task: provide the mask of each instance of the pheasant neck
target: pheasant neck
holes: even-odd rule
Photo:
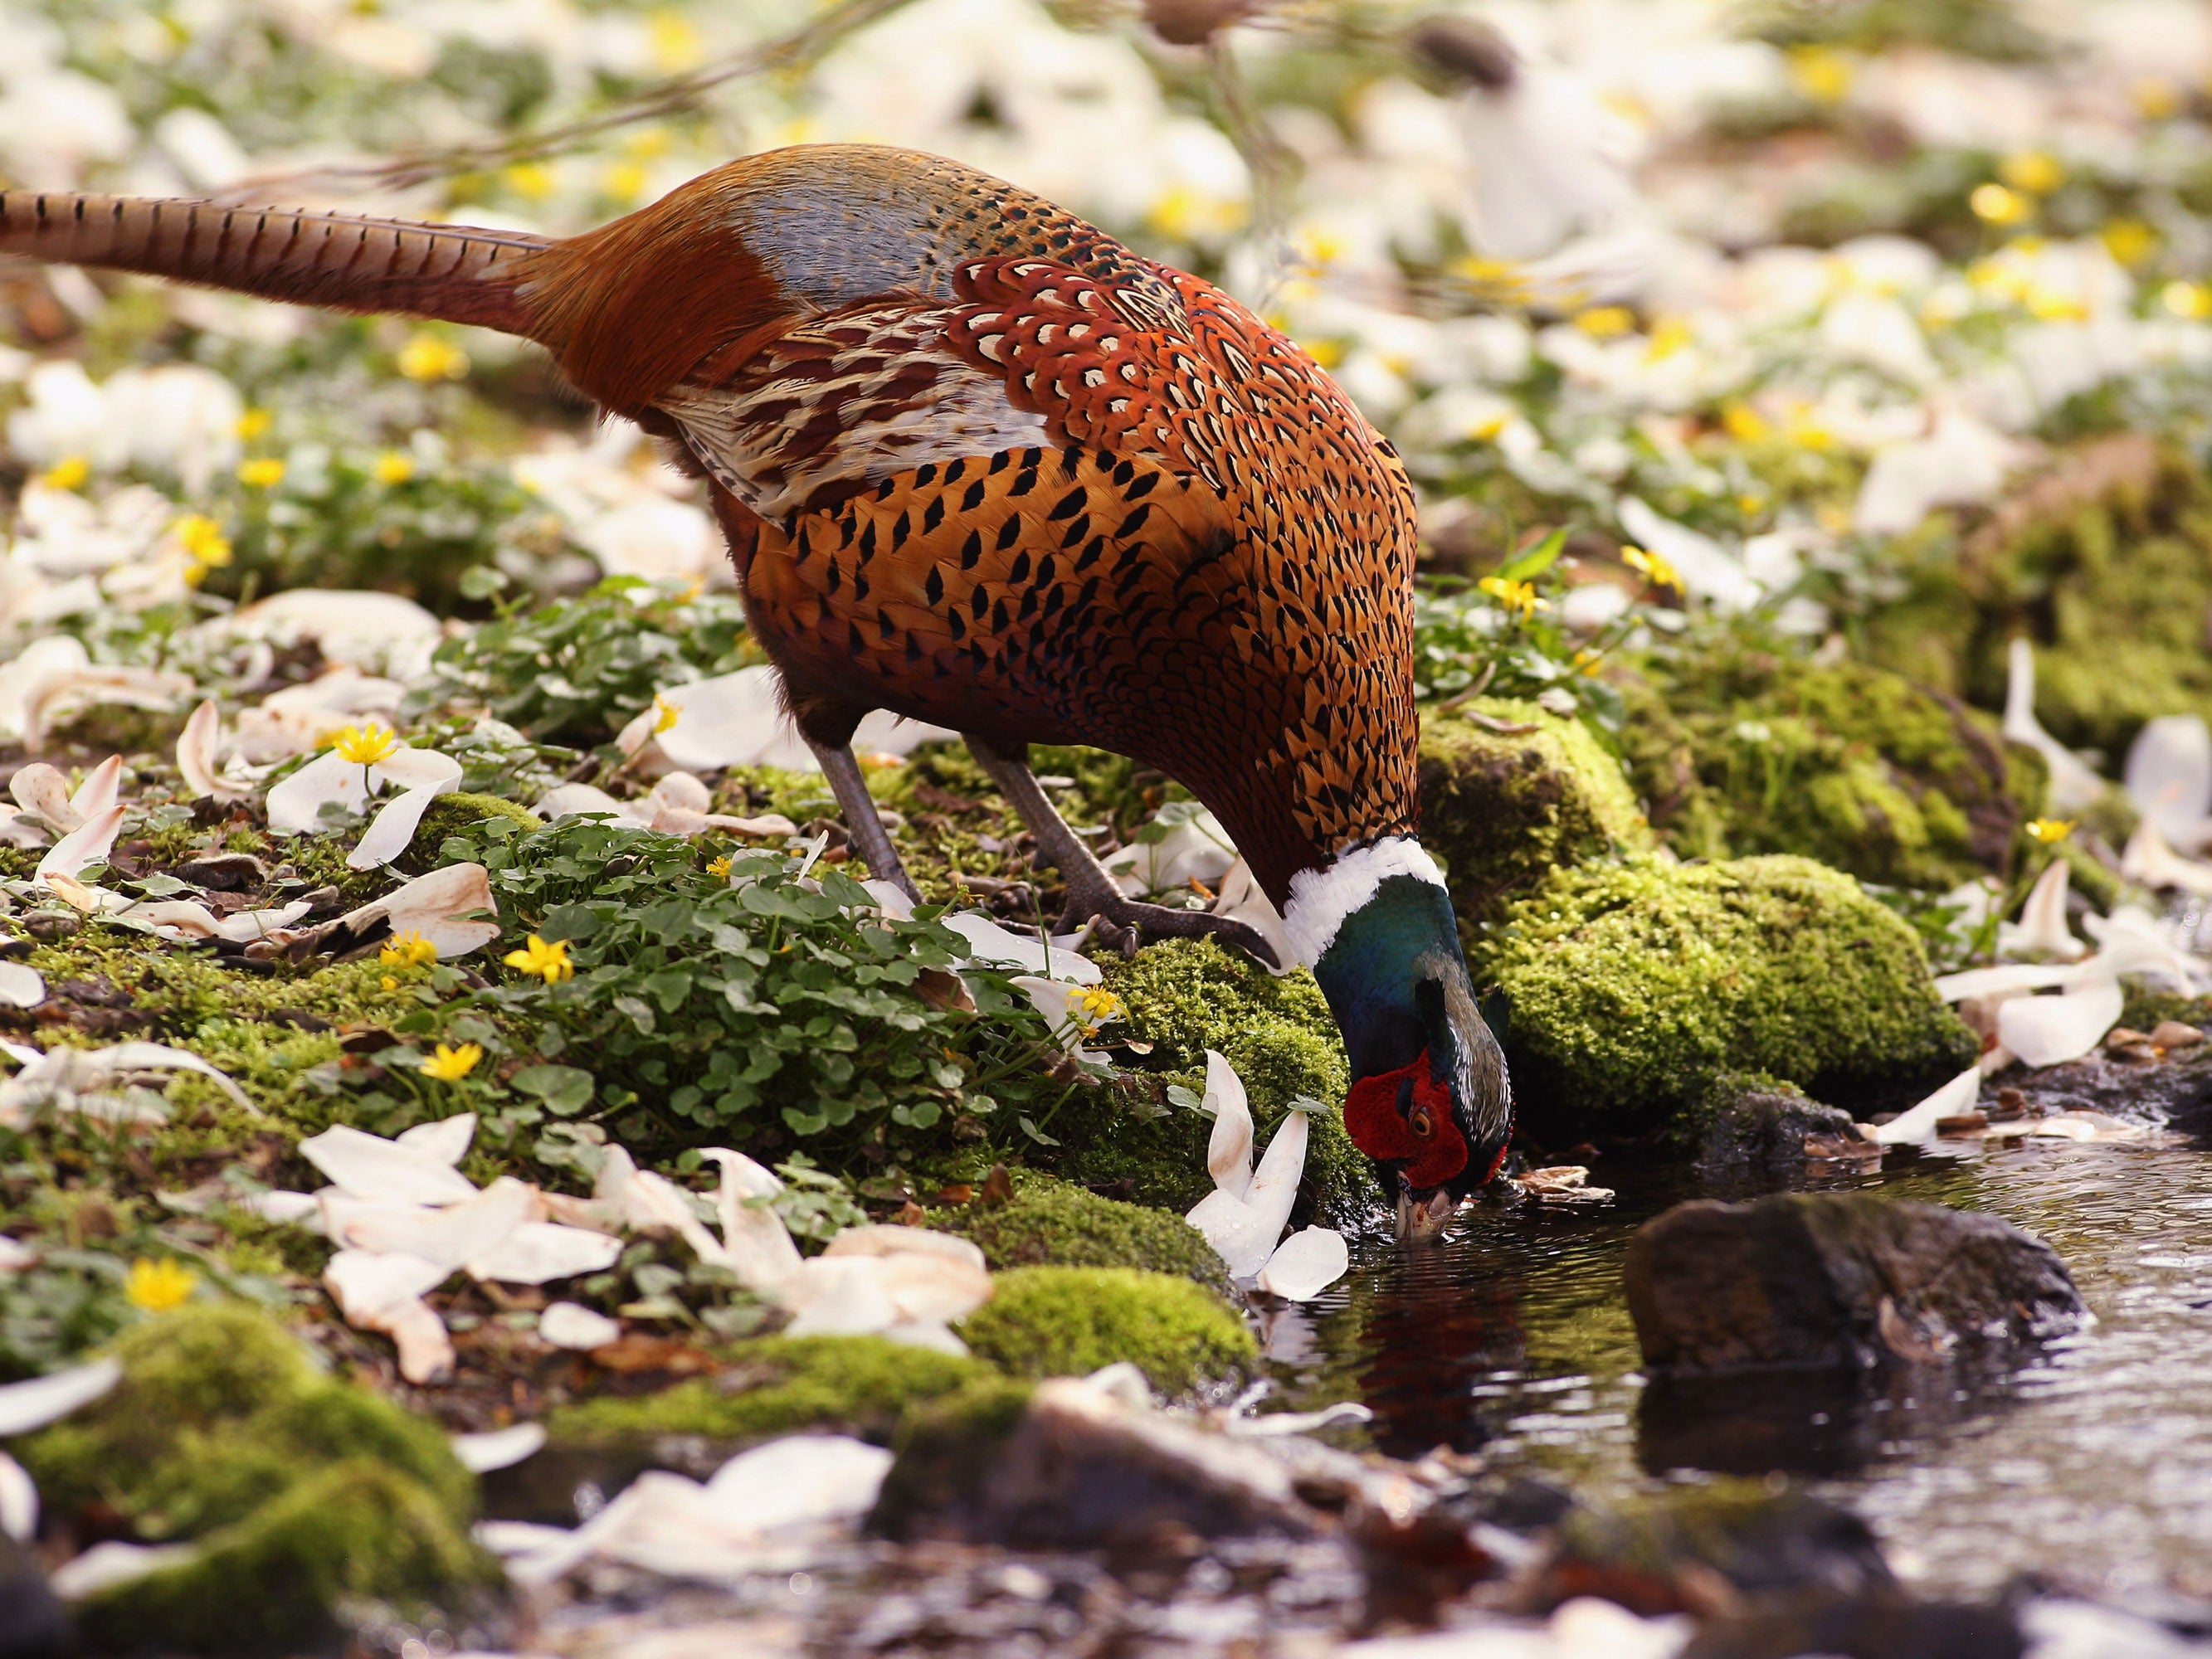
[[[1416,988],[1431,981],[1465,988],[1467,976],[1449,894],[1433,860],[1411,837],[1394,837],[1346,854],[1322,870],[1303,872],[1294,878],[1285,926],[1297,958],[1311,966],[1343,1033],[1354,1078],[1403,1066],[1421,1054],[1430,1039]]]

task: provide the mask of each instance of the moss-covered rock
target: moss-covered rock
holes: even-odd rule
[[[992,1468],[994,1454],[1023,1423],[1031,1394],[1031,1384],[994,1376],[910,1412],[892,1443],[896,1458],[887,1474],[868,1523],[869,1531],[893,1538],[905,1538],[922,1528],[931,1517],[958,1510],[973,1503]]]
[[[2212,605],[2212,483],[2199,464],[2137,432],[2098,439],[2059,454],[1983,519],[1956,530],[1942,520],[1899,546],[1891,562],[1905,590],[1868,618],[1864,640],[1873,659],[1992,710],[2002,706],[2010,639],[2025,635],[2036,645],[2038,718],[2061,741],[2118,757],[2148,719],[2190,711],[2212,717],[2212,653],[2206,650],[2205,618]]]
[[[986,1367],[972,1360],[868,1336],[763,1337],[738,1346],[735,1367],[713,1378],[693,1378],[647,1395],[599,1395],[560,1407],[547,1419],[548,1435],[558,1444],[634,1442],[669,1435],[695,1436],[722,1443],[739,1443],[814,1427],[834,1427],[878,1442],[888,1441],[902,1414],[917,1403],[945,1395],[988,1375]]]
[[[1145,948],[1131,961],[1109,965],[1104,982],[1127,1006],[1127,1023],[1111,1032],[1147,1048],[1136,1061],[1166,1075],[1148,1089],[1141,1080],[1076,1096],[1046,1127],[1062,1144],[1040,1160],[1065,1179],[1146,1204],[1184,1212],[1212,1188],[1204,1158],[1212,1119],[1164,1104],[1169,1083],[1202,1094],[1206,1050],[1224,1053],[1243,1079],[1262,1146],[1298,1097],[1338,1104],[1349,1082],[1340,1039],[1318,987],[1304,969],[1279,977],[1211,939],[1170,939]],[[1315,1114],[1298,1213],[1334,1224],[1354,1223],[1374,1202],[1372,1167],[1355,1151],[1334,1113]]]
[[[393,861],[410,874],[424,872],[438,865],[440,849],[447,837],[461,833],[489,818],[511,822],[518,833],[542,827],[544,820],[536,813],[512,800],[485,794],[454,792],[436,796],[430,803],[406,849]]]
[[[1488,697],[1424,720],[1419,752],[1422,838],[1451,880],[1455,902],[1462,916],[1476,921],[1491,917],[1507,898],[1537,887],[1557,867],[1600,857],[1651,851],[1656,844],[1618,760],[1602,748],[1583,721],[1553,715],[1532,703]]]
[[[978,1245],[994,1272],[1032,1266],[1129,1267],[1186,1277],[1220,1294],[1231,1288],[1224,1262],[1202,1235],[1172,1212],[1107,1199],[1051,1177],[1027,1175],[1012,1200],[998,1204],[978,1201],[932,1213],[928,1225],[966,1237]]]
[[[1700,1166],[1715,1172],[1741,1168],[1779,1172],[1802,1168],[1807,1158],[1806,1142],[1808,1136],[1849,1141],[1857,1137],[1854,1120],[1847,1113],[1813,1100],[1795,1085],[1764,1073],[1726,1071],[1715,1077],[1698,1099],[1685,1110],[1676,1139],[1685,1149],[1693,1152]]]
[[[1800,854],[1883,884],[1942,889],[2003,866],[2019,824],[2040,811],[2045,787],[2044,764],[2032,751],[2004,743],[1989,717],[1885,669],[1858,663],[1818,664],[1722,633],[1678,655],[1650,661],[1625,690],[1630,714],[1621,734],[1635,787],[1649,805],[1653,823],[1679,854],[1710,858],[1774,853]]]
[[[1656,1128],[1695,1102],[1723,1069],[1765,1071],[1829,1099],[1858,1103],[1871,1091],[1901,1091],[1965,1066],[1977,1050],[1972,1036],[1936,994],[1920,944],[1908,926],[1845,875],[1800,858],[1769,857],[1684,867],[1649,860],[1562,871],[1479,938],[1474,970],[1498,988],[1511,1010],[1504,1036],[1519,1105],[1539,1138]]]
[[[1155,1387],[1171,1395],[1246,1370],[1257,1361],[1257,1347],[1239,1316],[1218,1297],[1188,1279],[1124,1268],[1040,1267],[1018,1269],[998,1276],[995,1297],[962,1323],[961,1334],[977,1355],[1015,1375],[1033,1377],[1085,1374],[1111,1364],[1127,1360],[1138,1365]]]
[[[100,1641],[142,1641],[151,1632],[176,1649],[235,1651],[308,1644],[330,1626],[339,1596],[366,1597],[408,1608],[471,1595],[496,1572],[468,1540],[477,1487],[437,1426],[366,1390],[322,1375],[302,1346],[266,1316],[235,1304],[196,1304],[131,1328],[112,1346],[124,1376],[109,1395],[15,1447],[52,1514],[119,1516],[142,1540],[191,1540],[202,1548],[199,1558],[87,1605],[86,1630]]]

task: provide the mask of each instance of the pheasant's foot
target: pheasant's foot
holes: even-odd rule
[[[1133,956],[1140,943],[1146,939],[1212,937],[1242,950],[1271,969],[1279,965],[1273,947],[1261,933],[1242,921],[1202,911],[1177,908],[1131,899],[1111,883],[1071,879],[1066,906],[1059,922],[1060,933],[1073,932],[1086,921],[1091,924],[1093,936],[1127,956]]]

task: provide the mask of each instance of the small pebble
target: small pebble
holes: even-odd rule
[[[2150,1034],[2150,1042],[2158,1047],[2168,1050],[2185,1048],[2201,1045],[2206,1040],[2203,1029],[2178,1020],[2166,1020],[2160,1023]]]
[[[1939,1136],[1963,1135],[1986,1129],[1990,1121],[1989,1116],[1981,1110],[1972,1110],[1965,1113],[1937,1118],[1935,1129]]]
[[[2106,1058],[2134,1064],[2155,1063],[2161,1058],[2160,1051],[2146,1040],[2109,1048]]]
[[[2102,1044],[2109,1050],[2150,1043],[2154,1040],[2148,1034],[2121,1025],[2115,1025],[2106,1033]]]

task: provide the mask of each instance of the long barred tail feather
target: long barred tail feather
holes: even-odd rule
[[[221,206],[209,202],[0,190],[0,254],[143,273],[292,302],[348,311],[399,313],[485,326],[527,336],[531,319],[517,293],[535,256],[551,246],[546,239],[525,233],[283,209]]]

